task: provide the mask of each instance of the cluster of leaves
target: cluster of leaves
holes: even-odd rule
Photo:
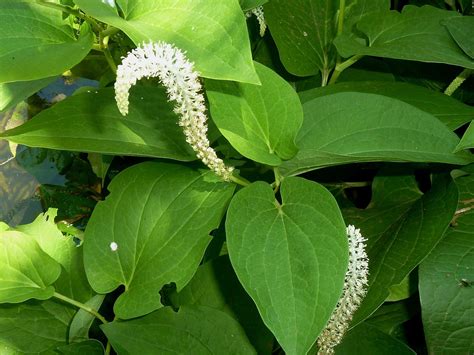
[[[345,225],[354,223],[366,238],[370,266],[368,293],[354,317],[348,334],[336,349],[337,354],[471,353],[474,350],[474,161],[469,149],[474,147],[474,90],[469,80],[459,87],[474,69],[474,17],[469,16],[471,1],[389,1],[387,0],[2,0],[0,3],[0,111],[8,112],[62,75],[92,79],[98,86],[76,90],[73,95],[37,113],[30,121],[0,134],[12,144],[86,153],[109,195],[94,207],[84,232],[57,223],[58,210],[50,209],[31,223],[18,226],[0,224],[0,349],[5,353],[107,354],[118,353],[258,354],[284,353],[297,355],[317,352],[316,341],[341,297],[349,254]],[[177,123],[178,119],[164,89],[155,81],[144,82],[131,91],[129,115],[120,116],[112,89],[117,64],[128,51],[144,41],[165,41],[183,49],[202,77],[211,118],[209,135],[216,149],[238,172],[235,182],[223,182],[197,160]],[[245,12],[262,5],[269,30],[263,38],[259,36],[255,18],[246,19]],[[117,176],[108,169],[113,157],[130,156]],[[69,214],[56,202],[62,220]]]

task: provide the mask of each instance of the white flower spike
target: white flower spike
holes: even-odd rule
[[[365,240],[362,236],[359,229],[357,229],[352,225],[347,226],[347,233],[349,241],[349,262],[344,283],[343,292],[329,321],[325,328],[320,335],[317,342],[319,349],[318,354],[334,354],[334,347],[340,343],[352,320],[353,315],[360,305],[367,292],[368,276],[369,272],[368,263],[368,258],[365,249]]]
[[[267,26],[264,15],[263,6],[259,6],[251,10],[249,10],[246,14],[247,19],[253,15],[255,15],[259,24],[260,29],[259,33],[261,37],[263,37],[266,31]]]
[[[225,165],[210,145],[207,135],[207,119],[205,101],[202,91],[202,87],[199,81],[198,74],[194,69],[194,64],[187,59],[183,51],[170,44],[162,42],[152,43],[143,44],[129,52],[117,69],[117,79],[115,85],[116,101],[120,112],[124,115],[128,114],[129,98],[129,90],[139,79],[153,77],[158,79],[166,88],[169,100],[176,103],[174,110],[176,114],[180,116],[179,124],[183,129],[187,141],[191,146],[200,160],[218,175],[228,182],[231,178],[234,168]]]

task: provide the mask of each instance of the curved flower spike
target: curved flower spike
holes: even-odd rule
[[[366,246],[364,242],[367,240],[362,237],[359,229],[357,229],[352,225],[347,226],[347,233],[349,240],[349,262],[344,283],[343,292],[329,321],[325,328],[320,335],[317,342],[319,349],[318,354],[334,354],[334,347],[340,343],[351,322],[353,315],[360,305],[367,292],[366,287],[368,283],[368,276],[369,272],[368,265],[368,258],[365,249]]]
[[[127,115],[129,103],[129,90],[139,79],[153,77],[158,78],[166,88],[169,100],[175,102],[174,112],[180,116],[179,124],[183,129],[187,141],[191,146],[200,160],[218,175],[227,181],[231,178],[234,168],[225,165],[222,159],[218,158],[207,137],[207,119],[205,103],[201,85],[198,78],[198,73],[194,71],[194,64],[186,58],[184,52],[170,44],[162,42],[154,43],[150,42],[139,46],[127,54],[117,69],[117,79],[115,85],[115,89],[117,105],[122,115]]]

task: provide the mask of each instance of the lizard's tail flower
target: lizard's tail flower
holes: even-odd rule
[[[183,129],[187,141],[191,146],[200,160],[218,175],[227,181],[231,179],[233,168],[225,165],[222,159],[218,157],[215,151],[210,145],[207,135],[207,119],[205,101],[202,91],[202,87],[198,77],[198,73],[194,70],[194,64],[186,58],[184,52],[170,44],[162,42],[154,43],[150,42],[139,46],[127,54],[117,69],[117,79],[115,85],[115,96],[118,108],[122,115],[128,114],[129,98],[129,90],[139,79],[153,77],[158,79],[166,88],[169,100],[175,102],[174,111],[180,118],[178,123]]]
[[[347,226],[347,233],[349,241],[349,262],[344,283],[343,292],[330,319],[318,339],[319,354],[334,354],[334,347],[340,343],[351,322],[353,315],[360,305],[367,292],[368,276],[369,272],[368,263],[368,258],[365,249],[365,240],[362,236],[359,229],[357,229],[352,225]]]
[[[259,33],[261,37],[263,37],[266,31],[267,26],[264,15],[263,6],[259,6],[246,12],[246,17],[248,18],[252,16],[253,15],[255,15],[257,20],[259,24]]]

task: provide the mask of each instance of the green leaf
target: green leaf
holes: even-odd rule
[[[70,323],[69,330],[69,335],[68,339],[70,343],[84,341],[88,339],[89,330],[92,324],[96,320],[95,316],[88,312],[83,309],[79,309]],[[94,295],[91,299],[83,303],[95,310],[98,311],[102,304],[105,297],[105,295]]]
[[[19,304],[4,304],[0,305],[0,350],[8,349],[7,354],[26,354],[51,353],[52,350],[59,346],[67,344],[68,327],[75,311],[73,307],[60,302],[54,299],[43,301],[32,300]]]
[[[143,42],[154,41],[163,41],[171,43],[184,50],[191,61],[195,62],[196,68],[203,77],[224,80],[231,80],[258,84],[259,80],[253,66],[245,18],[237,0],[224,1],[218,0],[177,1],[171,0],[148,1],[134,0],[116,0],[123,13],[123,18],[118,16],[116,9],[111,7],[103,2],[95,0],[74,0],[77,5],[88,14],[125,32],[137,45]]]
[[[335,199],[325,188],[318,184],[301,178],[290,177],[283,180],[280,188],[282,203],[278,203],[269,184],[262,182],[256,182],[238,192],[233,199],[228,210],[226,223],[227,245],[232,264],[241,283],[255,302],[264,322],[273,333],[284,350],[288,354],[304,354],[309,350],[328,320],[340,296],[348,261],[346,228]]]
[[[449,32],[453,38],[459,46],[463,50],[465,54],[474,59],[474,40],[471,33],[474,33],[474,18],[470,16],[463,16],[461,17],[453,17],[448,19],[443,23],[447,28]]]
[[[468,209],[459,215],[440,243],[420,266],[419,275],[420,303],[421,301],[423,325],[429,353],[440,353],[465,354],[474,352],[474,339],[473,335],[474,321],[474,248],[473,244],[474,230],[474,212],[472,208],[474,182],[473,175],[457,178],[456,183],[460,191],[458,210]]]
[[[363,323],[373,325],[387,334],[391,334],[401,325],[412,318],[417,313],[419,313],[418,299],[413,298],[402,302],[394,302],[386,303],[379,308],[374,314]]]
[[[84,269],[82,247],[78,247],[72,237],[63,235],[54,222],[57,215],[57,209],[50,209],[45,213],[40,215],[30,224],[18,226],[16,230],[28,235],[37,242],[41,249],[62,266],[62,271],[60,276],[54,284],[56,291],[80,302],[87,302],[94,294],[87,280]]]
[[[262,84],[261,86],[233,82],[213,81],[206,81],[207,95],[209,99],[212,118],[221,132],[237,151],[248,158],[269,165],[279,165],[283,159],[290,159],[298,152],[294,142],[303,120],[303,113],[298,96],[291,86],[283,79],[270,69],[256,62],[255,65]]]
[[[447,30],[440,22],[460,16],[457,12],[439,9],[429,6],[418,7],[409,5],[404,7],[402,13],[395,11],[389,11],[370,13],[363,17],[357,24],[357,31],[368,37],[367,45],[365,38],[356,37],[355,33],[350,35],[346,33],[340,36],[333,42],[342,57],[349,57],[353,55],[366,55],[389,58],[456,65],[467,68],[474,68],[474,60],[466,56],[453,40]]]
[[[5,83],[0,83],[0,112],[7,110],[13,107],[20,102],[48,85],[56,79],[56,77],[47,78],[30,81],[25,81]]]
[[[120,285],[125,285],[125,292],[120,295],[114,306],[115,315],[123,319],[141,316],[161,307],[159,291],[165,285],[174,281],[179,291],[186,285],[195,272],[210,240],[209,233],[218,226],[234,190],[234,185],[222,182],[210,171],[200,172],[178,165],[161,163],[147,162],[129,168],[119,174],[109,185],[110,195],[97,205],[86,228],[84,247],[84,261],[89,282],[98,293],[109,293]],[[111,243],[116,243],[117,249],[111,248]]]
[[[294,174],[334,165],[358,162],[384,161],[403,162],[436,162],[452,164],[468,164],[472,159],[469,154],[461,155],[452,153],[459,141],[458,137],[444,125],[431,115],[401,101],[380,95],[351,92],[343,92],[312,99],[303,103],[304,117],[303,125],[297,138],[298,154],[292,159],[282,164],[281,169],[284,174]]]
[[[231,317],[225,313],[206,306],[182,306],[178,312],[174,312],[170,307],[166,307],[138,319],[126,321],[116,321],[100,326],[104,332],[114,348],[118,353],[137,354],[143,353],[166,354],[170,353],[191,354],[256,354],[254,349],[250,346],[245,334],[238,323]]]
[[[339,6],[339,0],[273,0],[264,6],[266,19],[270,30],[278,48],[280,58],[287,71],[298,76],[307,76],[316,74],[320,71],[326,72],[335,65],[336,52],[332,44],[336,35],[337,17]],[[346,0],[345,24],[349,29],[366,11],[376,11],[390,8],[390,2],[386,0]]]
[[[354,324],[366,319],[382,304],[389,294],[390,287],[398,284],[427,256],[440,240],[447,228],[456,209],[458,195],[456,187],[452,180],[447,176],[439,176],[433,180],[433,184],[430,190],[420,197],[414,177],[408,175],[392,176],[378,176],[373,182],[373,198],[368,208],[364,210],[352,209],[343,210],[346,220],[360,229],[362,234],[367,240],[367,251],[369,262],[369,283],[368,292],[354,318]]]
[[[67,355],[81,355],[85,354],[90,355],[100,355],[104,354],[104,350],[102,344],[97,340],[89,340],[78,343],[74,343],[67,345],[62,346],[57,348],[55,352],[58,354]]]
[[[11,0],[2,0],[0,4],[0,67],[7,69],[0,71],[0,83],[35,80],[60,74],[77,64],[85,57],[92,47],[93,41],[93,35],[86,24],[82,26],[80,36],[76,40],[75,31],[61,16],[61,12],[30,2]]]
[[[454,130],[466,123],[474,119],[474,107],[465,104],[445,94],[416,85],[400,82],[395,82],[391,83],[376,81],[367,81],[363,82],[345,82],[320,88],[304,91],[299,93],[302,104],[315,98],[341,92],[357,92],[377,94],[390,97],[407,103],[433,115],[446,125],[449,129]]]
[[[113,89],[108,89],[75,95],[40,113],[31,120],[21,126],[0,134],[0,138],[4,138],[12,142],[37,147],[108,154],[157,157],[188,161],[194,159],[194,154],[186,142],[182,130],[177,124],[178,119],[162,88],[146,87],[137,87],[132,90],[129,114],[125,118],[120,114],[116,106]]]
[[[188,284],[177,296],[177,301],[179,305],[198,305],[207,306],[224,312],[237,320],[244,330],[251,343],[255,348],[258,354],[271,354],[273,346],[273,336],[263,323],[252,300],[241,286],[230,263],[228,256],[221,256],[199,267],[193,278]]]
[[[474,124],[471,122],[467,130],[465,131],[461,140],[455,149],[456,152],[460,151],[465,149],[474,148]]]
[[[0,271],[0,303],[18,303],[33,298],[44,300],[53,296],[55,289],[51,286],[58,278],[61,272],[61,268],[59,264],[47,254],[43,251],[34,239],[23,233],[16,231],[7,230],[0,233]]]
[[[239,0],[240,5],[243,11],[247,11],[251,9],[255,8],[264,4],[268,2],[268,0]]]
[[[394,302],[410,298],[413,294],[417,292],[418,288],[418,275],[416,270],[411,273],[406,277],[398,284],[391,286],[389,290],[390,294],[385,301],[388,302]]]
[[[413,350],[403,343],[378,329],[370,324],[362,323],[347,333],[343,339],[342,343],[335,348],[335,354],[338,355],[359,355],[373,354],[396,355],[407,355],[416,354]]]

